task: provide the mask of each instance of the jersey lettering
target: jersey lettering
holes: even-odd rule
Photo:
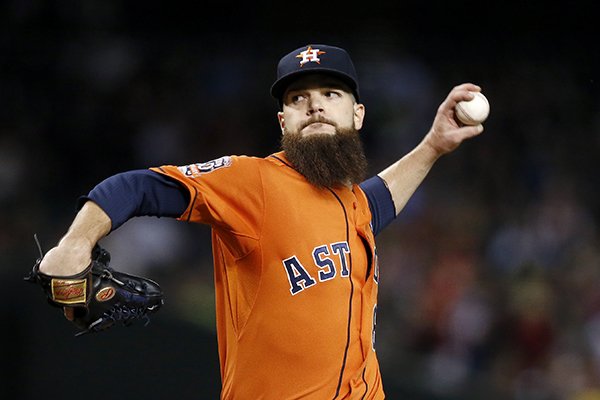
[[[341,265],[341,277],[349,277],[349,271],[347,265],[346,255],[350,253],[350,251],[348,243],[344,241],[345,242],[340,242],[331,244],[332,252],[338,255],[340,259]]]
[[[320,283],[332,279],[337,275],[338,268],[340,271],[340,277],[349,277],[348,262],[347,258],[350,253],[349,245],[346,241],[329,244],[325,244],[315,247],[312,253],[313,263],[319,270],[318,275]],[[309,273],[296,256],[293,256],[282,261],[290,284],[290,293],[294,295],[312,286],[317,283],[316,281]],[[332,253],[339,257],[331,257]],[[336,267],[337,263],[341,267]]]
[[[315,263],[318,267],[322,269],[319,273],[319,280],[322,282],[334,278],[336,274],[336,270],[334,262],[329,257],[321,258],[321,256],[329,256],[330,254],[327,245],[321,245],[323,246],[316,247],[313,252],[313,258]]]
[[[297,258],[295,255],[289,258],[282,261],[287,273],[290,286],[290,291],[292,295],[296,294],[317,283],[309,274]]]

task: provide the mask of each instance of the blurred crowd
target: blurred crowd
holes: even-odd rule
[[[230,29],[190,28],[173,22],[165,31],[147,26],[153,24],[126,5],[101,1],[85,2],[74,7],[63,2],[11,1],[2,6],[6,22],[1,29],[2,63],[0,73],[0,275],[4,288],[2,316],[16,344],[2,354],[13,362],[13,374],[7,377],[18,382],[38,368],[26,357],[28,344],[51,328],[27,329],[37,324],[17,309],[21,301],[27,310],[44,307],[42,295],[20,282],[38,255],[32,236],[36,232],[47,250],[62,236],[74,215],[77,198],[114,173],[164,164],[181,165],[231,154],[265,156],[279,149],[277,106],[268,93],[278,59],[289,50],[316,40],[347,47],[355,60],[367,113],[363,135],[372,174],[377,172],[409,151],[425,134],[439,105],[453,85],[469,80],[482,86],[492,108],[483,135],[440,160],[395,222],[378,237],[381,271],[377,348],[388,398],[435,399],[600,400],[600,191],[594,169],[600,143],[600,93],[596,79],[599,55],[582,55],[583,42],[543,33],[485,38],[494,44],[465,57],[437,36],[397,31],[374,23],[367,32],[347,34],[332,31],[272,35],[265,31],[245,32],[246,23]],[[152,276],[163,284],[171,301],[164,311],[210,337],[215,334],[209,228],[152,218],[137,218],[103,239],[103,244],[128,271]],[[11,389],[12,398],[19,398],[19,389]]]

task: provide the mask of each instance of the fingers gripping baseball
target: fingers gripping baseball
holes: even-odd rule
[[[439,155],[445,154],[454,150],[465,140],[478,135],[483,131],[483,125],[480,124],[471,126],[467,126],[459,122],[456,118],[456,107],[459,102],[464,101],[470,101],[473,97],[473,92],[480,92],[481,88],[479,86],[469,83],[456,86],[452,89],[445,100],[438,108],[433,124],[426,138],[427,143],[436,150]]]

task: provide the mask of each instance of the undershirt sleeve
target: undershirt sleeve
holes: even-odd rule
[[[367,197],[372,216],[372,227],[374,235],[376,235],[380,232],[395,219],[396,215],[395,208],[391,194],[384,181],[379,176],[375,175],[360,184],[361,189],[364,191]]]
[[[133,217],[140,216],[171,217],[177,218],[184,213],[188,205],[190,196],[186,188],[173,179],[150,170],[133,170],[114,175],[101,182],[92,189],[87,196],[80,197],[78,201],[78,210],[86,201],[91,200],[98,204],[111,219],[111,232]]]

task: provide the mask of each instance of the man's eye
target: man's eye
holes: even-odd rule
[[[299,94],[297,95],[292,95],[291,97],[291,101],[294,103],[296,103],[303,100],[304,98],[304,96]]]
[[[340,97],[340,93],[336,91],[328,91],[327,93],[326,91],[326,96],[330,98]]]

